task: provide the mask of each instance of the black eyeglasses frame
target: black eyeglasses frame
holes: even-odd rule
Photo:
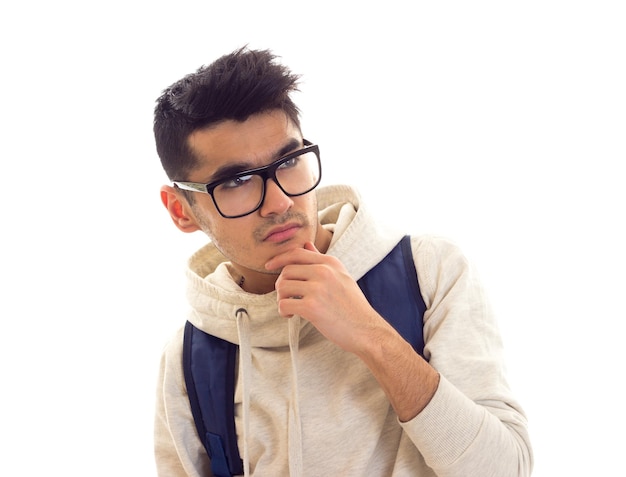
[[[303,141],[304,147],[288,154],[265,166],[243,171],[226,178],[220,179],[207,184],[203,183],[182,181],[172,181],[173,185],[183,190],[195,192],[205,193],[210,195],[217,210],[223,218],[240,218],[252,214],[260,208],[265,200],[267,179],[272,179],[278,186],[284,194],[290,197],[297,197],[308,193],[315,189],[321,181],[322,171],[319,148],[320,147],[305,139]],[[263,180],[263,187],[261,197],[257,205],[250,211],[243,214],[233,215],[226,215],[220,208],[215,198],[214,193],[215,188],[226,182],[235,180],[240,177],[244,177],[249,175],[259,175]],[[276,171],[281,165],[297,156],[308,153],[313,152],[317,158],[319,171],[318,179],[314,185],[305,191],[297,194],[292,194],[284,190],[276,176]]]

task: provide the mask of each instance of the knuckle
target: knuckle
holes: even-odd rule
[[[334,275],[334,270],[331,266],[324,264],[319,267],[319,276],[322,280],[327,281],[331,279]]]

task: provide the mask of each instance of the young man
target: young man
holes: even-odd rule
[[[470,266],[453,244],[429,237],[411,237],[410,246],[426,311],[423,316],[424,359],[370,303],[356,282],[384,259],[404,235],[378,229],[354,191],[345,185],[316,189],[321,173],[318,147],[305,139],[300,128],[298,110],[288,95],[297,88],[298,79],[268,51],[241,49],[186,77],[165,90],[156,106],[154,127],[158,154],[172,184],[161,188],[161,198],[175,225],[184,232],[203,231],[211,241],[190,259],[188,276],[191,311],[188,320],[203,332],[238,345],[233,417],[245,475],[464,476],[528,476],[533,464],[525,417],[505,382],[499,333]],[[212,476],[211,461],[195,427],[183,371],[183,330],[166,347],[162,361],[156,412],[155,444],[158,473],[164,476]]]

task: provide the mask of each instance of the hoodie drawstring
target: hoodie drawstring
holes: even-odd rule
[[[292,368],[291,381],[291,395],[288,418],[288,441],[289,469],[290,477],[299,477],[303,475],[302,452],[302,438],[298,389],[298,357],[299,347],[300,317],[296,315],[288,320],[289,344]],[[248,439],[250,435],[250,392],[252,368],[252,361],[250,327],[250,318],[246,309],[241,308],[236,311],[236,319],[240,350],[240,367],[242,387],[243,428],[243,454],[244,476],[250,476],[250,465]]]
[[[250,333],[250,319],[246,309],[241,308],[236,311],[236,319],[240,348],[240,370],[242,378],[242,392],[243,398],[242,402],[243,412],[243,431],[244,436],[243,441],[243,454],[244,476],[250,476],[249,453],[248,442],[250,422],[249,416],[250,412],[250,388],[252,368],[251,346]]]
[[[299,477],[303,475],[302,454],[302,438],[298,388],[298,357],[299,347],[300,317],[295,315],[288,320],[289,342],[292,369],[291,394],[288,422],[289,467],[291,477]]]

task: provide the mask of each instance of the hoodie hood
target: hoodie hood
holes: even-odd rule
[[[250,338],[252,347],[276,347],[289,345],[289,331],[284,318],[277,314],[276,292],[260,295],[244,292],[234,281],[228,270],[228,260],[210,242],[194,254],[189,260],[187,274],[188,284],[187,297],[192,309],[188,318],[195,326],[208,333],[239,345],[239,336],[236,318],[238,311],[243,308],[250,317]],[[316,189],[321,226],[333,231],[333,237],[327,253],[340,259],[353,278],[357,280],[380,261],[396,244],[403,235],[397,231],[379,230],[370,214],[363,205],[357,192],[349,186],[330,186]],[[305,320],[299,320],[301,338],[311,325]]]

